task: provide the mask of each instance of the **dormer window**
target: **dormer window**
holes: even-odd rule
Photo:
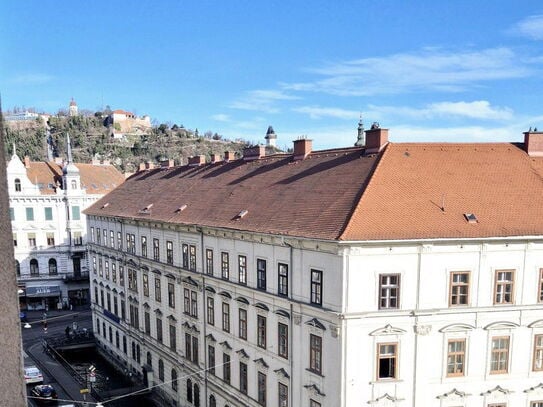
[[[18,179],[15,179],[14,184],[16,193],[17,192],[21,192],[21,183],[20,179],[16,178]]]

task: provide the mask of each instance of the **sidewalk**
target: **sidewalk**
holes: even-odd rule
[[[72,309],[62,310],[47,310],[49,311],[37,310],[25,311],[28,322],[31,322],[41,320],[44,318],[44,313],[46,313],[48,319],[56,317],[70,314],[90,311],[90,305],[84,305],[82,306],[77,306]]]

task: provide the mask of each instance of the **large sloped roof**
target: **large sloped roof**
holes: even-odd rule
[[[439,238],[468,238],[543,235],[543,158],[530,157],[517,145],[506,143],[449,144],[445,143],[416,143],[410,144],[389,144],[367,188],[340,240],[361,240]],[[464,214],[474,214],[478,222],[468,222]]]
[[[183,224],[219,227],[240,230],[327,239],[338,239],[360,197],[364,185],[378,160],[378,156],[364,157],[360,148],[343,149],[313,152],[305,160],[293,161],[291,155],[281,154],[247,162],[239,160],[194,167],[185,166],[172,168],[162,168],[138,172],[127,180],[124,184],[87,209],[85,214],[150,219]],[[186,210],[175,211],[186,204]],[[243,211],[248,211],[243,217],[237,216]]]
[[[97,165],[81,163],[76,163],[75,166],[79,169],[81,184],[88,194],[94,194],[103,195],[113,190],[113,189],[124,182],[124,176],[113,165]],[[50,162],[30,162],[26,169],[29,180],[33,183],[39,185],[41,194],[54,194],[55,190],[51,187],[57,182],[62,185],[62,165],[52,161]]]

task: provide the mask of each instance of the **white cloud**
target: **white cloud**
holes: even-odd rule
[[[351,119],[355,119],[359,116],[360,112],[338,108],[331,107],[306,106],[295,108],[291,110],[298,112],[308,114],[310,118],[315,119],[319,119],[323,117],[330,117],[349,120]]]
[[[509,108],[491,106],[490,102],[484,100],[468,102],[463,101],[457,102],[442,102],[430,104],[422,108],[416,108],[397,106],[386,106],[370,105],[368,111],[363,112],[365,116],[374,117],[379,119],[395,117],[404,117],[421,119],[440,118],[449,118],[460,117],[472,119],[491,120],[498,120],[505,121],[513,118],[513,111]]]
[[[54,78],[50,75],[41,73],[29,73],[25,74],[20,74],[12,77],[10,82],[14,84],[25,85],[43,84],[44,83],[49,82]]]
[[[299,97],[285,93],[284,91],[278,90],[254,90],[246,92],[243,97],[231,103],[229,106],[231,108],[244,110],[259,111],[270,113],[277,113],[281,110],[277,106],[277,101],[294,100],[299,99]]]
[[[324,78],[313,82],[282,83],[283,89],[294,91],[312,91],[344,96],[363,96],[381,94],[392,94],[425,90],[452,92],[461,91],[481,81],[486,81],[524,77],[531,74],[531,70],[519,64],[518,56],[509,48],[494,48],[478,51],[447,52],[437,49],[426,48],[419,52],[410,54],[404,53],[381,57],[366,58],[341,62],[308,71]]]
[[[229,122],[230,120],[230,116],[226,114],[216,114],[210,117],[216,121],[225,122]]]
[[[534,15],[528,17],[514,25],[510,31],[521,36],[529,38],[533,40],[543,40],[543,15]]]

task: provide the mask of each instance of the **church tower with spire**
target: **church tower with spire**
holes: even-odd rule
[[[274,131],[273,127],[270,125],[268,128],[265,138],[266,140],[266,146],[276,147],[277,136]]]
[[[362,119],[362,115],[360,115],[358,126],[357,140],[355,144],[354,145],[358,147],[364,147],[365,145],[365,136],[363,123]]]
[[[74,193],[80,194],[80,172],[73,162],[71,143],[69,134],[67,132],[66,137],[66,153],[67,157],[63,169],[63,186],[64,192],[66,196],[72,195]]]
[[[78,114],[78,107],[74,99],[72,98],[70,102],[69,109],[69,116],[72,117],[77,116]]]

